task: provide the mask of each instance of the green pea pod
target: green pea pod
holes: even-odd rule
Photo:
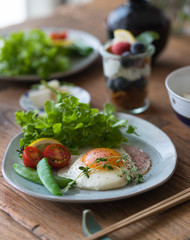
[[[30,181],[43,185],[42,181],[40,179],[36,170],[28,167],[26,167],[17,163],[14,163],[13,166],[14,170],[22,177]],[[67,186],[70,181],[71,183],[72,179],[71,179],[58,176],[55,175],[54,177],[56,181],[60,188],[63,188]]]
[[[57,183],[60,188],[63,188],[67,186],[69,182],[74,181],[71,179],[62,177],[54,175],[54,177]]]
[[[37,171],[34,169],[27,167],[24,166],[17,163],[14,163],[13,166],[14,170],[21,176],[25,178],[26,178],[26,179],[39,184],[43,184],[42,183],[39,177],[38,176]]]
[[[46,158],[43,158],[38,162],[37,167],[37,172],[40,179],[45,187],[53,194],[58,196],[62,196],[62,192],[57,183],[53,175],[52,171],[48,162]]]

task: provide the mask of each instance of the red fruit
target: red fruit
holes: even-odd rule
[[[130,51],[130,45],[131,47],[130,43],[126,42],[117,42],[119,43],[114,43],[116,44],[112,45],[112,49],[111,47],[113,53],[119,55],[120,55],[125,52],[128,51]]]
[[[67,165],[70,160],[71,156],[70,152],[69,151],[64,145],[58,144],[51,144],[47,146],[46,147],[44,150],[44,157],[47,158],[48,161],[50,165],[56,168],[61,168]]]
[[[32,146],[29,146],[25,147],[25,148],[23,152],[22,159],[23,157],[23,162],[26,167],[34,168],[35,169],[37,165],[37,164],[44,156],[43,152],[40,150]]]
[[[65,31],[61,31],[63,32],[52,32],[50,35],[51,39],[55,40],[62,39],[66,39],[67,37],[67,32]]]

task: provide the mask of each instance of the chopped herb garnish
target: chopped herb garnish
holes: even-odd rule
[[[98,158],[93,162],[97,163],[107,161],[107,158]]]
[[[73,188],[76,184],[76,181],[74,180],[70,182],[69,182],[66,187],[61,191],[64,193],[66,193],[69,189]]]
[[[20,149],[16,150],[17,153],[18,151],[18,155],[21,160],[22,158],[22,156],[25,146],[20,146]]]

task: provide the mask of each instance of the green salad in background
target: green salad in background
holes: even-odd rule
[[[8,35],[4,37],[0,35],[0,75],[9,76],[32,75],[37,75],[44,79],[48,79],[51,74],[64,71],[70,68],[72,64],[71,60],[74,58],[85,57],[89,55],[93,50],[91,47],[85,45],[81,42],[75,41],[70,44],[64,45],[58,44],[54,44],[51,38],[47,33],[42,30],[36,29],[26,31],[21,31],[13,32]]]

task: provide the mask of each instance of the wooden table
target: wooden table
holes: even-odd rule
[[[144,194],[134,197],[122,200],[104,203],[74,204],[59,203],[42,200],[26,195],[10,186],[4,179],[1,172],[0,179],[0,239],[5,240],[12,239],[30,239],[57,240],[61,239],[70,240],[84,239],[81,224],[82,211],[87,208],[93,210],[98,221],[104,227],[108,226],[168,197],[190,186],[190,130],[177,119],[171,108],[164,83],[166,76],[174,69],[190,64],[190,37],[175,37],[171,36],[167,47],[154,66],[151,78],[149,96],[151,103],[150,108],[144,113],[137,116],[151,122],[157,126],[169,136],[175,145],[178,153],[178,163],[177,168],[172,178],[161,186]],[[42,27],[46,26],[53,27],[67,27],[86,31],[96,36],[102,43],[106,41],[106,36],[104,22],[108,12],[124,1],[95,0],[90,3],[79,7],[71,7],[61,6],[53,16],[43,19],[31,20],[19,25],[9,27],[8,30],[20,29],[31,27]],[[145,219],[120,230],[110,235],[112,239],[116,240],[135,239],[186,240],[190,239],[190,202],[187,202],[172,209],[160,214]],[[0,81],[0,161],[1,163],[8,144],[15,135],[21,131],[20,127],[15,124],[14,116],[14,112],[20,109],[19,102],[20,96],[30,87],[31,83],[23,83]],[[101,57],[94,64],[84,71],[80,73],[67,78],[68,81],[76,84],[86,89],[90,92],[92,98],[91,105],[101,109],[105,100],[105,91]]]

